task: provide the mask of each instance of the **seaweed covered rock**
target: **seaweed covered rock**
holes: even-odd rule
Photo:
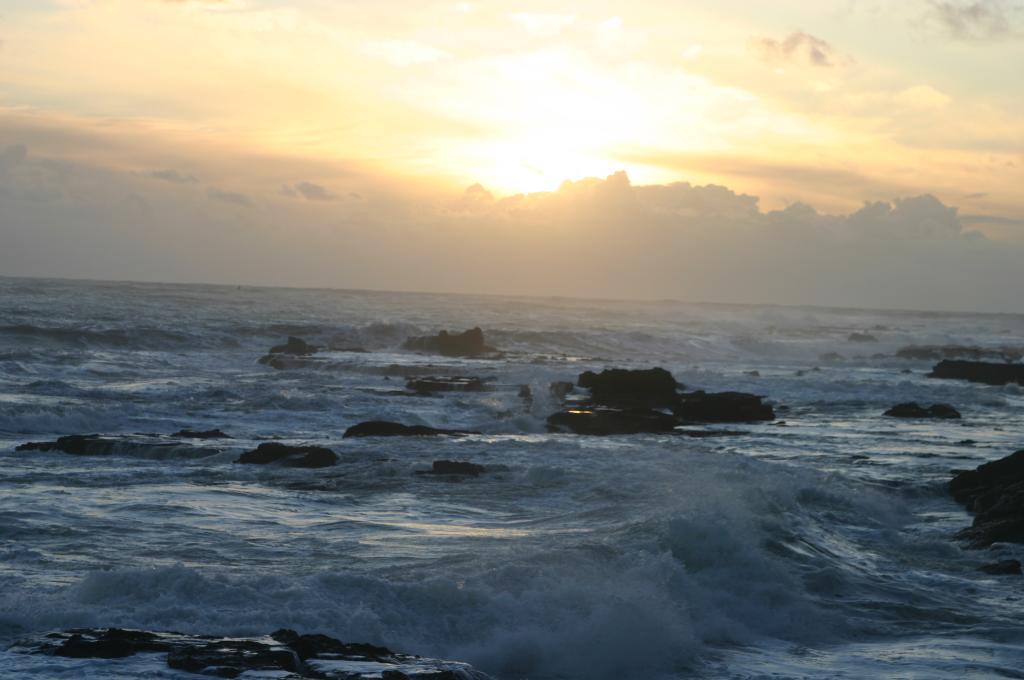
[[[420,425],[408,425],[387,421],[367,421],[349,427],[344,434],[344,438],[357,437],[410,436],[436,436],[440,435],[455,436],[478,434],[478,432],[436,428]]]
[[[934,404],[926,408],[914,402],[909,402],[896,405],[887,410],[883,415],[890,417],[914,419],[923,418],[956,419],[962,418],[960,414],[955,408],[948,404]]]
[[[434,336],[409,337],[403,344],[403,348],[408,350],[438,354],[454,357],[472,357],[497,353],[496,349],[486,344],[483,332],[478,326],[460,333],[453,333],[443,330]]]
[[[261,444],[254,450],[242,454],[235,463],[248,464],[279,464],[287,467],[316,468],[328,467],[336,464],[338,457],[332,450],[317,446],[293,446],[275,442],[267,442]]]
[[[983,362],[979,361],[944,360],[935,365],[929,376],[933,378],[962,380],[992,385],[1003,385],[1014,383],[1024,385],[1024,364]]]
[[[1024,543],[1024,449],[1001,459],[984,464],[973,470],[960,472],[949,482],[949,489],[954,498],[965,506],[975,516],[972,526],[959,532],[958,537],[968,543],[970,547],[981,548],[997,542]]]
[[[166,665],[172,669],[209,677],[235,678],[240,676],[249,677],[314,678],[320,680],[479,680],[488,680],[488,676],[463,663],[431,659],[396,652],[381,646],[363,643],[349,643],[324,635],[301,635],[293,630],[283,629],[261,637],[227,637],[105,628],[91,628],[49,633],[18,641],[9,650],[16,653],[43,654],[55,657],[112,659],[129,657],[138,654],[163,654]],[[74,668],[60,669],[60,662],[54,659],[57,671],[71,672]]]

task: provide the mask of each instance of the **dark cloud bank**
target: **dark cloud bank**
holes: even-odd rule
[[[430,201],[372,187],[336,187],[346,193],[358,188],[363,199],[331,201],[298,181],[288,183],[305,201],[282,196],[280,182],[249,180],[244,194],[190,181],[153,181],[153,176],[35,157],[28,148],[12,145],[0,151],[0,275],[51,276],[627,298],[673,298],[697,301],[781,303],[896,308],[1023,312],[1024,248],[1020,242],[995,242],[966,227],[957,210],[928,195],[867,204],[848,215],[824,215],[801,203],[779,211],[761,211],[757,199],[719,186],[663,185],[634,187],[624,173],[569,183],[552,192],[499,198],[477,185],[458,198]]]

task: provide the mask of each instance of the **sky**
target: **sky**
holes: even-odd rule
[[[145,280],[514,294],[1024,312],[1024,92],[1024,0],[785,0],[489,1],[387,0],[0,0],[0,275]]]

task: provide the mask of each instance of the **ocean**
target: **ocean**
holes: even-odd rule
[[[7,647],[24,636],[78,627],[123,627],[221,635],[262,635],[280,627],[381,644],[413,654],[464,661],[499,680],[591,678],[1024,678],[1024,605],[1019,577],[987,576],[980,564],[1024,555],[1021,545],[967,551],[952,538],[971,518],[944,489],[952,473],[1024,449],[1024,388],[929,379],[932,360],[896,357],[899,348],[924,344],[1016,349],[1024,345],[1024,316],[729,305],[0,278],[0,650],[0,678],[195,678],[142,659],[68,659],[22,654]],[[591,369],[666,367],[686,388],[761,394],[777,410],[776,422],[708,426],[729,435],[697,438],[663,434],[598,437],[547,433],[544,419],[560,407],[547,386]],[[221,429],[233,438],[173,446],[131,447],[104,457],[15,450],[16,445],[77,433],[169,435],[181,429]],[[477,327],[505,354],[499,358],[449,358],[401,350],[406,337]],[[239,454],[270,438],[331,448],[339,464],[318,470],[234,463]],[[342,438],[347,427],[371,419],[480,432],[466,437]],[[407,375],[485,376],[491,390],[429,396],[402,395]],[[310,362],[279,370],[257,361],[290,334],[329,348]],[[881,416],[894,403],[952,403],[964,416],[958,420],[903,420]],[[437,460],[471,461],[486,467],[484,475],[462,478],[419,474]]]

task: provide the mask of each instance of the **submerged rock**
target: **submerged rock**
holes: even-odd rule
[[[478,432],[449,429],[441,429],[420,425],[407,425],[386,421],[367,421],[349,427],[344,434],[344,438],[355,437],[398,436],[435,436],[440,435],[457,436],[481,434]]]
[[[775,414],[771,406],[762,402],[764,398],[752,394],[737,392],[706,393],[701,391],[681,395],[678,403],[674,410],[675,415],[683,422],[726,423],[768,421],[774,420]]]
[[[959,532],[957,536],[975,548],[987,547],[996,542],[1024,543],[1024,449],[1001,459],[983,464],[974,470],[960,472],[949,482],[949,489],[954,498],[965,506],[975,516],[972,526]]]
[[[332,450],[317,446],[293,446],[275,442],[267,442],[261,444],[254,450],[242,454],[235,463],[248,464],[265,464],[278,463],[287,467],[315,468],[328,467],[336,464],[338,457]]]
[[[849,342],[868,343],[877,343],[878,341],[877,337],[869,333],[863,332],[853,332],[847,338]]]
[[[565,432],[586,435],[622,435],[646,433],[671,433],[677,424],[677,419],[672,415],[652,409],[614,409],[595,407],[593,408],[574,408],[553,414],[547,418],[547,429],[552,432]]]
[[[229,435],[218,429],[203,431],[195,431],[187,429],[183,429],[171,435],[171,436],[176,437],[198,439],[232,439]]]
[[[916,419],[921,418],[960,419],[961,415],[955,408],[948,404],[934,404],[926,408],[914,402],[909,402],[896,405],[887,410],[883,415],[891,417]]]
[[[472,357],[487,354],[497,353],[496,349],[486,344],[483,332],[478,326],[460,333],[450,333],[444,329],[435,336],[421,336],[408,338],[403,345],[403,349],[440,354],[445,356],[462,357]]]
[[[962,380],[993,385],[1005,385],[1011,383],[1024,384],[1024,364],[996,363],[973,361],[943,360],[935,366],[929,376],[933,378]]]
[[[421,474],[477,476],[485,472],[485,467],[475,463],[459,461],[440,460],[433,462],[430,470],[418,472]]]
[[[981,565],[978,570],[991,575],[1023,575],[1021,561],[1014,559],[1009,559]]]
[[[439,392],[459,391],[464,392],[480,392],[488,389],[485,379],[475,377],[453,376],[430,376],[408,380],[406,388],[421,394],[429,394]]]
[[[324,635],[301,635],[292,630],[283,629],[262,637],[224,637],[106,628],[89,628],[50,633],[21,640],[10,648],[13,652],[61,657],[113,659],[148,653],[164,654],[167,666],[173,669],[208,676],[231,678],[258,672],[261,677],[313,678],[326,680],[488,680],[488,676],[464,663],[431,659],[395,652],[385,647],[363,643],[349,643]]]

